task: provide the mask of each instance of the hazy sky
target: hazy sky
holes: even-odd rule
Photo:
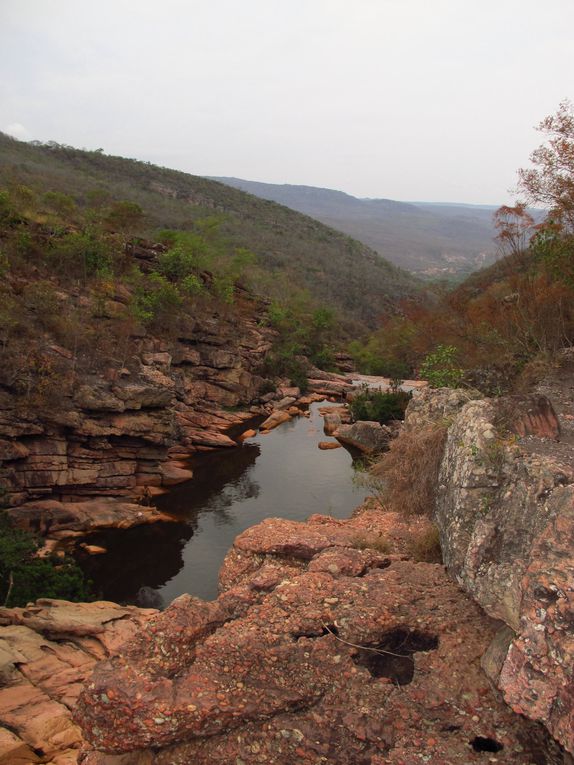
[[[574,98],[574,0],[96,0],[0,0],[0,129],[24,139],[51,140],[137,158],[203,175],[225,175],[278,183],[299,183],[340,189],[359,196],[413,200],[500,203],[509,200],[508,189],[516,183],[516,168],[527,165],[529,154],[542,140],[533,128],[565,98]]]

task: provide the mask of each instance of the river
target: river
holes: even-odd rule
[[[171,489],[169,493],[156,499],[158,508],[176,515],[181,522],[174,524],[163,524],[91,536],[90,542],[104,545],[108,550],[107,554],[82,559],[82,565],[92,579],[98,596],[121,602],[134,602],[141,587],[149,588],[146,594],[158,593],[165,606],[184,591],[209,600],[216,597],[218,572],[226,553],[239,533],[268,517],[281,517],[300,521],[315,513],[323,513],[344,519],[367,496],[368,491],[353,482],[352,458],[345,449],[319,450],[318,442],[326,440],[319,408],[329,404],[311,404],[309,417],[296,417],[265,435],[259,433],[235,449],[227,449],[198,455],[190,462],[195,478]]]

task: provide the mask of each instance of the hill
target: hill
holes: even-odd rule
[[[56,144],[35,144],[20,142],[0,133],[0,187],[21,184],[39,193],[54,192],[70,195],[79,206],[100,194],[104,200],[128,201],[141,206],[144,215],[142,231],[149,236],[156,230],[165,228],[191,230],[196,222],[208,217],[216,222],[229,247],[246,247],[255,254],[262,272],[255,289],[270,297],[283,295],[294,286],[307,289],[315,300],[328,304],[353,325],[373,326],[382,314],[394,312],[400,299],[417,293],[418,283],[408,274],[383,260],[368,247],[308,217],[269,201],[265,201],[215,181],[131,159],[106,155],[100,151],[86,151]]]
[[[233,178],[218,178],[218,180],[262,198],[274,201],[311,216],[327,225],[351,235],[396,265],[423,277],[461,277],[493,261],[494,253],[492,215],[497,207],[491,206],[399,202],[387,199],[360,199],[340,191],[299,185],[278,185]]]

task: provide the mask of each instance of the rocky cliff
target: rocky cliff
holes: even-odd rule
[[[159,519],[156,510],[134,503],[192,476],[183,460],[198,450],[236,446],[228,431],[253,416],[250,405],[258,396],[264,381],[257,372],[272,340],[272,331],[258,326],[263,305],[245,291],[237,288],[232,311],[207,305],[189,321],[180,323],[175,334],[160,337],[148,332],[135,332],[130,339],[129,354],[113,365],[90,365],[88,359],[80,371],[73,350],[56,345],[48,337],[35,339],[35,351],[40,367],[51,370],[46,378],[58,385],[34,398],[5,388],[0,391],[0,478],[4,490],[3,503],[15,509],[13,515],[20,525],[51,536],[85,531],[92,527],[127,526]],[[126,298],[121,287],[104,307],[109,316],[121,311]],[[88,299],[80,293],[61,292],[61,300],[69,304]],[[34,369],[34,382],[42,382],[41,371]]]
[[[483,660],[485,670],[515,711],[543,722],[553,736],[570,752],[574,751],[574,680],[572,672],[574,652],[574,548],[574,449],[571,375],[563,373],[561,381],[546,382],[534,396],[484,400],[467,391],[423,391],[408,413],[407,427],[416,428],[421,422],[442,419],[449,428],[440,470],[435,519],[439,529],[444,560],[450,574],[490,616],[500,621],[501,627]],[[539,394],[546,393],[556,402],[557,415],[548,398]]]

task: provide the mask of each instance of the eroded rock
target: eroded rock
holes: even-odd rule
[[[498,628],[446,576],[441,566],[401,560],[399,555],[383,556],[374,548],[354,546],[358,537],[405,523],[377,512],[361,514],[346,522],[318,515],[305,524],[272,519],[239,536],[222,571],[223,592],[213,604],[184,596],[144,626],[140,634],[118,656],[99,664],[81,697],[75,715],[88,741],[81,760],[86,765],[196,763],[200,765],[263,762],[285,765],[323,762],[345,765],[418,762],[423,751],[428,762],[467,765],[477,756],[472,741],[496,741],[498,763],[529,762],[528,738],[532,729],[500,700],[481,673],[478,660]]]
[[[362,453],[368,455],[375,455],[387,449],[389,442],[394,435],[393,429],[377,422],[363,421],[359,421],[352,424],[338,426],[332,435],[342,444],[357,450]]]

